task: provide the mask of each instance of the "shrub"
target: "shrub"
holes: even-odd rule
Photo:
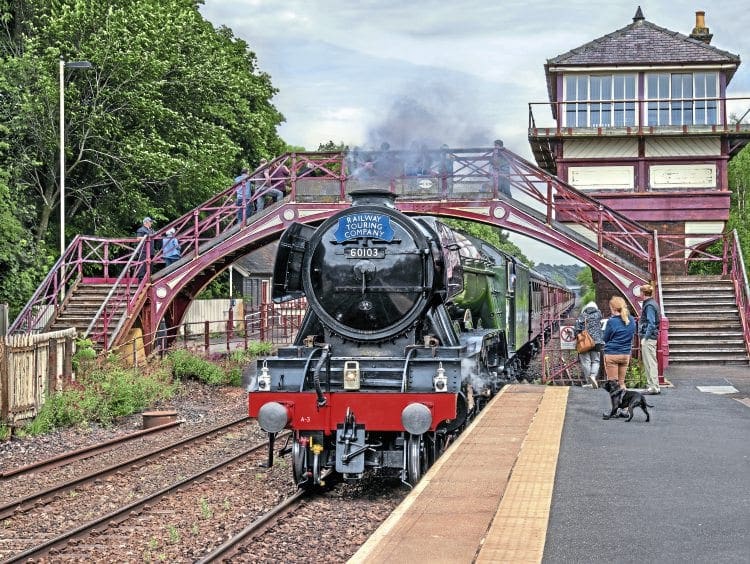
[[[632,358],[626,373],[625,383],[627,388],[643,388],[647,387],[646,377],[640,359]]]
[[[219,385],[228,383],[229,379],[228,375],[217,365],[209,361],[197,356],[189,351],[183,349],[179,349],[169,353],[167,359],[171,363],[173,376],[178,379],[185,378],[194,378],[210,385]]]
[[[50,395],[34,420],[24,427],[23,432],[33,435],[47,433],[58,428],[74,426],[91,422],[108,425],[117,417],[139,412],[152,403],[173,396],[176,386],[170,381],[169,374],[163,370],[148,374],[144,374],[115,365],[107,365],[81,377],[70,387],[60,392]]]
[[[81,374],[85,374],[91,369],[95,362],[97,356],[97,352],[94,348],[92,339],[78,339],[76,342],[76,352],[72,358],[72,362],[73,370]]]

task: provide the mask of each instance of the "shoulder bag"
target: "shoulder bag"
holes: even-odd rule
[[[595,348],[595,343],[593,339],[586,328],[576,336],[576,351],[579,353],[583,353],[591,351]]]

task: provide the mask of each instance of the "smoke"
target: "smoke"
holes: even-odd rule
[[[474,108],[478,107],[468,91],[459,91],[451,86],[438,82],[420,83],[406,87],[407,92],[395,97],[380,121],[372,125],[367,132],[366,139],[367,148],[379,148],[382,143],[388,143],[391,149],[407,149],[414,146],[424,146],[434,149],[446,144],[452,147],[486,147],[492,145],[493,139],[490,128],[484,125],[488,118],[474,115]]]
[[[462,371],[462,381],[470,380],[474,393],[478,394],[484,391],[488,384],[486,376],[481,374],[480,371],[477,360],[479,356],[470,356],[472,357],[462,359],[461,363]]]

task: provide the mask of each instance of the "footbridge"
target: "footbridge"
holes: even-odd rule
[[[150,241],[134,238],[108,239],[79,235],[71,243],[11,327],[13,333],[34,332],[73,326],[105,350],[123,341],[133,327],[140,327],[145,335],[153,335],[163,319],[168,327],[178,326],[190,303],[212,279],[243,255],[278,238],[283,230],[294,222],[316,224],[351,204],[347,193],[360,188],[385,188],[397,194],[396,206],[405,213],[448,217],[482,222],[541,241],[572,256],[604,275],[638,310],[636,287],[658,277],[656,235],[503,147],[424,150],[417,153],[402,151],[290,153],[280,156],[253,173],[254,192],[251,199],[254,204],[274,187],[286,189],[284,198],[251,215],[236,203],[234,185],[159,230],[152,239],[159,240],[173,227],[184,251],[181,260],[166,267],[160,252]]]

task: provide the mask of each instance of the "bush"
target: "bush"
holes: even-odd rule
[[[229,383],[229,375],[217,365],[209,361],[197,356],[189,351],[183,349],[179,349],[169,353],[167,359],[171,363],[173,376],[178,379],[187,378],[194,378],[207,384],[212,385],[220,385]]]
[[[627,370],[625,380],[626,387],[629,389],[636,388],[646,388],[647,384],[646,377],[640,359],[632,358]]]
[[[34,420],[24,427],[23,432],[33,435],[47,433],[56,429],[94,422],[105,426],[111,424],[114,418],[139,412],[152,403],[173,396],[176,387],[170,380],[168,373],[162,370],[147,375],[116,365],[107,365],[81,377],[69,388],[49,396]]]
[[[91,339],[78,339],[76,342],[76,352],[72,358],[72,366],[74,371],[81,374],[84,374],[92,368],[96,360],[97,354]]]

